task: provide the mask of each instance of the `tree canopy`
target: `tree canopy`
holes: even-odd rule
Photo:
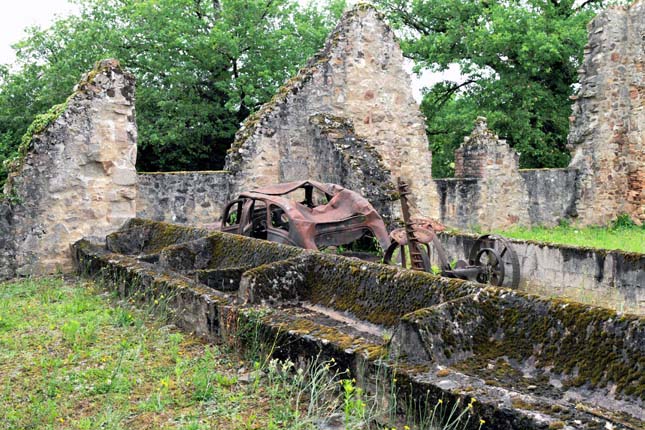
[[[241,121],[275,93],[276,89],[318,50],[345,7],[344,0],[329,0],[302,6],[295,0],[107,0],[102,1],[78,0],[80,15],[56,20],[50,28],[29,27],[27,37],[16,45],[17,69],[0,66],[0,162],[14,155],[21,138],[36,115],[65,100],[80,77],[99,59],[114,57],[137,78],[137,120],[139,131],[138,170],[218,169],[222,167],[226,150],[230,145]],[[0,182],[5,174],[0,167]]]
[[[114,56],[137,77],[137,121],[139,129],[138,170],[221,169],[226,151],[243,119],[273,95],[279,85],[297,70],[318,49],[346,6],[344,0],[313,1],[306,7],[293,0],[76,0],[82,13],[55,21],[51,28],[29,28],[28,37],[15,45],[17,62],[12,68],[0,64],[0,162],[15,155],[22,136],[36,116],[66,99],[78,78],[98,60]],[[375,0],[398,32],[405,55],[413,59],[419,69],[442,71],[456,63],[462,72],[458,81],[443,81],[425,90],[421,108],[427,119],[427,130],[433,153],[434,176],[452,175],[454,150],[471,131],[474,119],[481,114],[488,117],[489,126],[519,152],[521,167],[557,167],[566,165],[570,157],[565,147],[571,96],[587,38],[586,25],[596,10],[607,5],[602,0]],[[0,166],[0,183],[6,174]]]
[[[435,176],[450,176],[453,171],[454,151],[472,130],[474,120],[479,115],[486,116],[490,127],[519,152],[521,166],[526,168],[567,166],[569,154],[565,147],[572,94],[587,37],[586,26],[597,8],[606,6],[603,1],[545,0],[378,0],[401,35],[404,53],[415,61],[418,69],[445,70],[452,64],[458,64],[461,72],[460,80],[440,82],[426,91],[423,98],[422,109],[427,118],[427,131],[433,152],[433,172]]]

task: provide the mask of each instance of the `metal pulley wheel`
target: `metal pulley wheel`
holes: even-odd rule
[[[396,229],[389,234],[392,241],[390,245],[385,252],[383,259],[383,263],[390,265],[391,264],[398,265],[401,267],[409,269],[413,268],[411,258],[410,245],[406,233],[404,229]],[[430,272],[431,268],[430,246],[436,238],[434,232],[415,225],[414,230],[418,242],[417,246],[423,262],[424,270]]]
[[[477,281],[483,283],[516,289],[519,285],[520,281],[520,267],[519,260],[509,241],[502,237],[495,235],[482,235],[475,242],[469,253],[469,264],[481,268],[481,272],[477,276]]]

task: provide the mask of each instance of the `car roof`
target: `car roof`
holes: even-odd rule
[[[342,186],[336,184],[326,183],[321,183],[316,181],[307,180],[303,181],[297,181],[272,185],[251,190],[250,192],[240,194],[242,195],[251,194],[260,194],[274,196],[284,195],[300,188],[305,188],[310,186],[331,196],[332,196],[344,189]]]

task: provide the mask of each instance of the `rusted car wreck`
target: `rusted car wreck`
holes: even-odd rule
[[[382,219],[369,201],[357,193],[336,184],[315,182],[310,180],[278,184],[241,193],[237,199],[227,203],[222,216],[221,231],[243,235],[315,250],[330,246],[338,246],[351,243],[371,233],[383,249],[387,249],[391,242]]]
[[[405,228],[394,229],[389,235],[381,217],[366,198],[337,184],[323,183],[308,180],[274,185],[241,193],[239,197],[226,205],[222,216],[221,231],[316,250],[331,246],[347,245],[370,233],[378,242],[384,252],[383,263],[429,272],[434,272],[443,276],[474,281],[485,284],[518,288],[520,281],[520,267],[518,258],[509,241],[499,236],[489,235],[479,236],[467,254],[467,260],[456,259],[450,260],[436,234],[445,228],[433,219],[410,217],[407,198],[409,191],[407,183],[399,179],[399,191]],[[438,265],[433,267],[432,260],[437,260]]]

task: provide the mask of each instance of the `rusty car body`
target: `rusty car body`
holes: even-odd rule
[[[370,233],[377,239],[383,251],[389,247],[390,241],[384,222],[369,201],[356,192],[346,189],[339,185],[308,180],[273,185],[241,193],[238,198],[228,203],[223,209],[220,231],[242,235],[315,250],[330,246],[338,246],[348,244]]]

